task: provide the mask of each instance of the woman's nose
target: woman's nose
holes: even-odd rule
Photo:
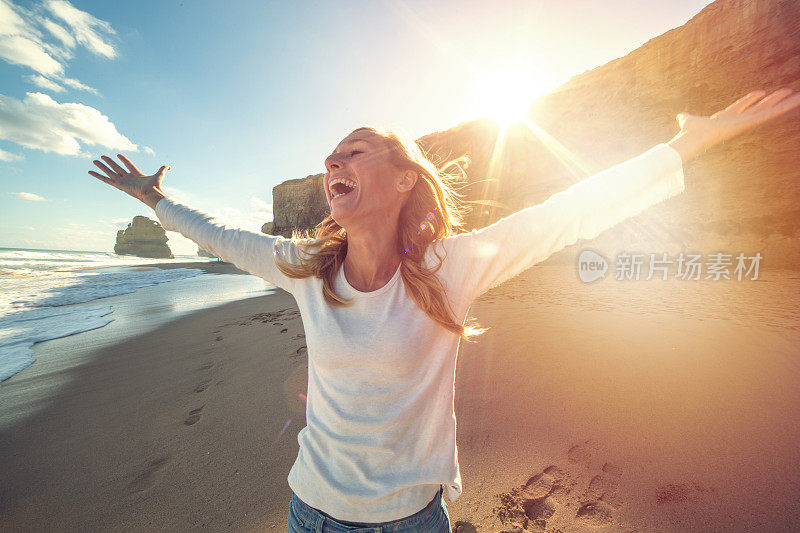
[[[329,156],[325,161],[325,166],[328,172],[330,172],[342,168],[342,164],[333,156]]]

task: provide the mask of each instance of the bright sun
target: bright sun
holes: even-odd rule
[[[529,67],[524,69],[512,66],[487,71],[475,83],[475,104],[474,114],[478,116],[484,116],[492,119],[504,126],[527,118],[527,113],[532,102],[538,97],[556,88],[557,84],[553,82],[552,77],[545,67],[533,70]]]

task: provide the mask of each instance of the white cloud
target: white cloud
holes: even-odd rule
[[[70,27],[77,42],[96,54],[111,58],[116,57],[116,52],[113,46],[106,41],[104,34],[115,34],[115,31],[108,22],[98,19],[90,14],[76,8],[64,0],[50,0],[45,3],[46,8],[55,16],[63,21]]]
[[[58,61],[63,65],[74,57],[72,50],[55,43],[42,42],[41,45],[44,50],[52,57]]]
[[[36,37],[36,33],[32,33],[32,27],[24,20],[30,17],[30,12],[5,0],[0,0],[0,35],[11,35],[18,34]]]
[[[42,77],[28,78],[41,87],[57,92],[64,89],[58,83],[80,90],[84,90],[98,94],[96,90],[77,80],[64,76],[65,63],[73,57],[73,49],[79,44],[96,54],[113,59],[117,54],[112,44],[108,43],[107,36],[116,33],[110,24],[76,8],[64,0],[48,0],[43,7],[37,6],[31,9],[16,5],[8,0],[0,0],[0,58],[9,63],[27,67],[38,73]],[[69,30],[46,17],[43,12],[45,8],[68,25]],[[47,36],[54,37],[61,43],[47,42]],[[39,27],[46,29],[44,33]]]
[[[155,155],[155,152],[151,147],[147,146],[142,146],[143,151],[148,155],[153,156]]]
[[[268,203],[261,199],[253,196],[250,200],[251,204],[251,208],[255,216],[264,221],[261,223],[273,221],[273,203]]]
[[[63,66],[49,54],[43,44],[41,32],[31,22],[36,19],[32,12],[11,3],[6,0],[0,0],[0,57],[10,63],[29,67],[39,73],[50,76],[62,74]]]
[[[25,147],[66,155],[92,157],[81,150],[80,142],[91,145],[99,145],[109,149],[123,151],[135,151],[139,148],[127,138],[118,132],[113,123],[97,109],[78,103],[58,103],[49,96],[42,93],[27,93],[23,101],[0,94],[0,138],[12,141]]]
[[[162,184],[162,188],[166,194],[177,202],[196,207],[202,209],[200,201],[201,202],[205,203],[193,193],[180,189],[170,185]],[[169,171],[166,179],[169,180]]]
[[[267,221],[258,212],[252,212],[246,213],[234,207],[223,207],[212,213],[229,225],[257,232],[260,232],[261,226]]]
[[[73,88],[90,92],[99,96],[99,92],[95,89],[82,83],[79,80],[71,78],[65,77],[59,80],[66,85]]]
[[[49,79],[37,74],[38,75],[30,75],[25,77],[36,85],[42,88],[55,92],[62,92],[66,90],[63,87]]]
[[[0,150],[0,161],[11,162],[24,160],[24,156],[16,154],[10,153],[1,149]]]
[[[19,35],[0,35],[0,57],[10,63],[29,67],[41,74],[49,76],[57,76],[62,74],[63,70],[63,66],[49,55],[44,49],[41,44]]]
[[[29,75],[24,77],[41,88],[54,92],[59,93],[65,91],[64,87],[52,80],[40,75]],[[101,94],[95,89],[82,83],[77,79],[60,76],[62,77],[56,77],[60,82],[72,88],[92,93],[96,95]]]
[[[15,193],[13,192],[8,194],[15,195],[22,199],[32,201],[48,201],[47,199],[38,195],[33,193],[23,192],[17,192]]]
[[[46,18],[42,20],[43,26],[54,36],[61,41],[64,46],[71,49],[75,47],[76,43],[75,39],[66,29],[49,19]]]

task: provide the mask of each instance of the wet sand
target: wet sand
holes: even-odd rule
[[[792,531],[800,524],[800,377],[798,301],[800,274],[792,271],[763,272],[760,281],[678,282],[605,280],[599,284],[579,284],[570,268],[537,266],[476,300],[470,314],[492,329],[475,344],[461,344],[456,383],[459,453],[464,492],[449,508],[455,531],[667,531]],[[285,479],[297,453],[297,433],[303,426],[307,360],[302,322],[293,297],[280,289],[276,294],[246,299],[187,314],[144,335],[82,355],[82,363],[44,376],[21,372],[0,385],[0,530],[134,530],[285,531],[290,491]]]

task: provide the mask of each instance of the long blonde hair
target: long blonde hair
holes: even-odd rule
[[[417,181],[400,212],[398,228],[401,261],[400,272],[406,288],[414,302],[431,318],[466,341],[486,331],[476,326],[465,326],[456,322],[444,289],[436,273],[441,267],[443,259],[434,248],[434,253],[440,262],[429,270],[422,265],[426,249],[432,242],[458,233],[456,229],[463,226],[464,208],[460,205],[462,196],[454,187],[454,182],[465,176],[461,165],[467,158],[452,160],[438,168],[424,155],[420,146],[402,128],[380,129],[372,127],[360,127],[350,133],[365,130],[379,135],[389,150],[391,164],[401,170],[413,170],[419,174]],[[334,279],[346,256],[347,248],[346,231],[330,215],[316,225],[313,239],[293,229],[292,240],[308,258],[299,257],[300,265],[294,265],[275,255],[276,266],[287,276],[296,279],[314,276],[323,280],[323,298],[330,306],[339,307],[352,305],[352,301],[338,296],[334,290]],[[460,175],[444,172],[448,167],[457,167]]]

